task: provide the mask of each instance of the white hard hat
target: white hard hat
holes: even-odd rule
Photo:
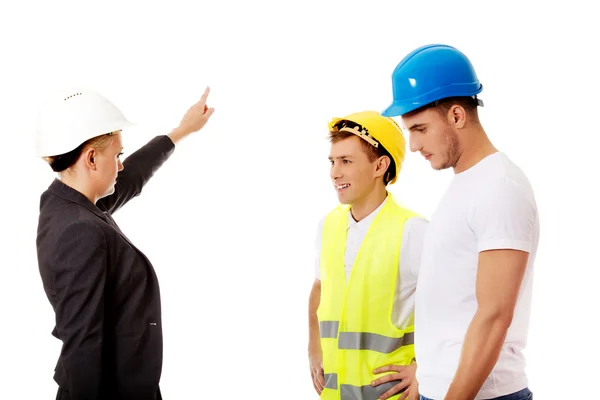
[[[55,156],[67,153],[75,149],[86,141],[94,137],[116,131],[132,125],[115,105],[103,96],[92,90],[81,88],[65,90],[55,93],[42,108],[38,118],[36,132],[36,156],[40,157]]]

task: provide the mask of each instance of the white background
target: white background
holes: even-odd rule
[[[169,132],[208,84],[212,90],[208,103],[217,110],[206,128],[181,142],[173,155],[147,186],[143,194],[114,216],[118,224],[155,265],[162,289],[165,354],[161,385],[165,399],[248,398],[275,399],[315,399],[307,364],[307,303],[313,276],[314,241],[318,221],[337,201],[328,176],[326,124],[330,118],[366,109],[383,110],[391,102],[391,72],[404,55],[419,45],[437,42],[455,45],[469,56],[484,86],[481,120],[494,144],[525,170],[535,189],[543,229],[536,264],[533,313],[527,352],[530,386],[539,400],[597,396],[599,351],[598,328],[598,177],[598,40],[600,33],[591,6],[582,1],[557,2],[403,1],[259,1],[163,2],[161,7],[145,2],[99,2],[93,6],[78,2],[3,2],[0,8],[0,110],[3,149],[0,161],[3,174],[0,297],[0,397],[4,399],[52,399],[57,391],[52,376],[61,343],[51,336],[54,315],[43,291],[37,267],[35,243],[39,196],[55,177],[49,167],[33,156],[33,120],[44,98],[54,89],[76,85],[94,88],[109,97],[138,126],[124,133],[125,153],[129,154],[156,135]],[[409,153],[398,182],[390,190],[407,205],[429,217],[452,175],[451,171],[435,172],[420,156]]]

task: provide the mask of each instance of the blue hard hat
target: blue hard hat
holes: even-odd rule
[[[473,97],[479,106],[484,104],[475,96],[484,89],[477,77],[475,71],[470,61],[462,52],[451,46],[440,44],[432,44],[417,48],[407,55],[396,67],[392,75],[393,95],[393,102],[381,115],[390,117],[402,115],[439,100],[450,97]]]

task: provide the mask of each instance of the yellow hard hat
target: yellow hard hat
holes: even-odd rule
[[[403,163],[406,149],[406,142],[402,131],[398,124],[391,118],[382,116],[379,112],[373,111],[364,111],[351,114],[343,118],[335,118],[330,121],[328,125],[330,131],[345,131],[355,134],[375,147],[383,146],[389,153],[393,159],[395,166],[396,174],[388,184],[393,184],[397,179]],[[355,123],[348,125],[344,124],[345,121]],[[358,128],[354,124],[360,125]]]

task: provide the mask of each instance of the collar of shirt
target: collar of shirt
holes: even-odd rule
[[[383,207],[390,196],[386,196],[385,200],[372,212],[367,216],[360,221],[357,222],[352,215],[351,210],[348,211],[348,229],[362,227],[369,227],[372,222],[378,213]]]

